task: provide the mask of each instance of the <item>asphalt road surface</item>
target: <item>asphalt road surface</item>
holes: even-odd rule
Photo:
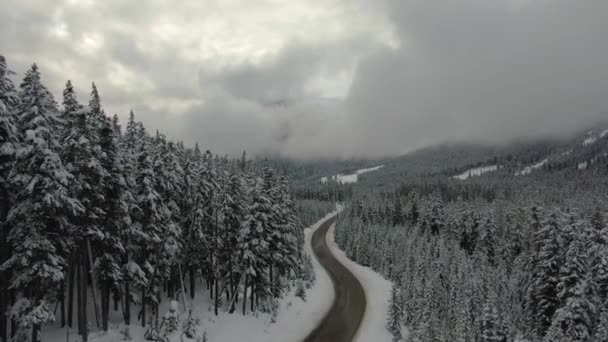
[[[326,235],[330,227],[335,222],[336,218],[335,216],[326,221],[316,230],[311,239],[312,249],[320,263],[326,270],[329,274],[334,286],[335,294],[335,298],[331,308],[327,314],[317,327],[303,342],[349,342],[353,341],[364,315],[366,306],[366,297],[362,286],[356,277],[343,265],[336,259],[329,249],[326,242]]]

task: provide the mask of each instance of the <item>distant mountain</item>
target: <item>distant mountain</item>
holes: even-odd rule
[[[529,176],[544,172],[574,171],[581,172],[608,172],[608,124],[599,124],[566,138],[529,140],[524,142],[513,143],[499,146],[495,145],[472,143],[462,143],[444,144],[419,150],[384,162],[385,167],[365,178],[366,181],[381,184],[389,184],[404,180],[408,177],[431,175],[438,175],[466,181],[471,177],[482,177]]]

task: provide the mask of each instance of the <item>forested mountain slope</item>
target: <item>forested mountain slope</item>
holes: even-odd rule
[[[346,200],[346,209],[338,216],[335,239],[350,258],[377,271],[392,281],[394,285],[391,308],[387,314],[387,326],[396,340],[419,341],[605,341],[608,335],[608,238],[607,203],[608,185],[607,135],[601,127],[566,141],[529,143],[499,149],[479,147],[442,147],[412,154],[387,163],[385,168],[364,176],[351,187],[352,197]],[[452,177],[467,170],[492,165],[498,167],[480,175],[461,179]],[[586,167],[578,166],[587,161]]]

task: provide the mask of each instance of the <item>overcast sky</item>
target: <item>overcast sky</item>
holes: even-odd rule
[[[567,133],[608,117],[608,0],[531,0],[255,0],[141,0],[5,0],[0,13],[0,52],[19,75],[34,61],[40,66],[45,84],[59,96],[67,78],[75,84],[82,102],[87,101],[91,81],[96,81],[106,112],[117,113],[124,120],[131,107],[150,130],[159,129],[175,139],[195,142],[221,153],[277,153],[297,157],[336,157],[393,155],[444,141],[471,140],[501,142],[513,139]]]

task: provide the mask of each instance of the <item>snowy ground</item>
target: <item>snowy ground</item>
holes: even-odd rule
[[[461,180],[465,180],[471,177],[475,176],[479,176],[485,173],[496,171],[498,170],[498,166],[496,165],[492,165],[490,166],[486,166],[470,169],[466,171],[459,175],[453,176],[452,178]]]
[[[547,162],[548,164],[548,159],[545,159],[537,163],[526,167],[522,170],[518,172],[515,173],[515,176],[519,176],[521,175],[523,176],[531,174],[534,170],[542,168]]]
[[[359,330],[354,342],[388,342],[392,341],[392,336],[386,328],[386,318],[388,310],[389,301],[392,284],[380,275],[369,268],[360,265],[349,259],[336,243],[334,239],[334,235],[335,225],[329,229],[326,239],[328,246],[337,259],[353,273],[361,283],[366,294],[367,305],[365,314]]]
[[[585,139],[582,144],[583,146],[587,146],[593,144],[597,141],[597,138],[595,137],[589,137]]]
[[[374,171],[376,171],[384,167],[384,165],[379,165],[379,166],[368,168],[358,170],[351,174],[340,174],[331,177],[332,180],[336,180],[337,182],[345,184],[350,183],[354,183],[358,181],[358,176],[362,174]],[[327,176],[320,179],[321,183],[326,183],[328,180]]]
[[[291,292],[280,301],[280,310],[275,323],[270,322],[272,318],[269,314],[243,315],[239,313],[231,314],[222,311],[217,317],[213,312],[213,304],[208,295],[207,290],[197,293],[195,300],[192,304],[195,315],[200,318],[199,337],[205,332],[209,342],[226,341],[271,342],[298,341],[303,339],[314,329],[329,310],[334,298],[334,290],[329,276],[314,257],[311,257],[317,278],[314,286],[305,293],[307,298],[305,302]],[[120,314],[112,310],[110,330],[107,334],[100,332],[92,332],[88,341],[97,342],[111,342],[123,340],[120,331],[122,327]],[[66,330],[56,325],[43,329],[43,341],[54,342],[66,341]],[[337,213],[335,212],[328,215],[314,225],[305,230],[306,241],[304,249],[308,255],[312,255],[310,240],[313,233],[324,221]],[[135,321],[129,326],[133,342],[144,342],[144,330],[139,322]],[[69,333],[69,341],[80,341],[80,337],[76,333],[76,329],[72,329]],[[172,342],[180,341],[180,333],[175,333],[169,337]],[[163,303],[160,309],[161,315],[167,311],[169,303]],[[184,322],[185,316],[181,298],[179,308],[182,312],[180,319]],[[94,314],[91,318],[91,329],[96,330]],[[134,308],[135,316],[139,308]],[[182,341],[192,341],[184,337]]]

